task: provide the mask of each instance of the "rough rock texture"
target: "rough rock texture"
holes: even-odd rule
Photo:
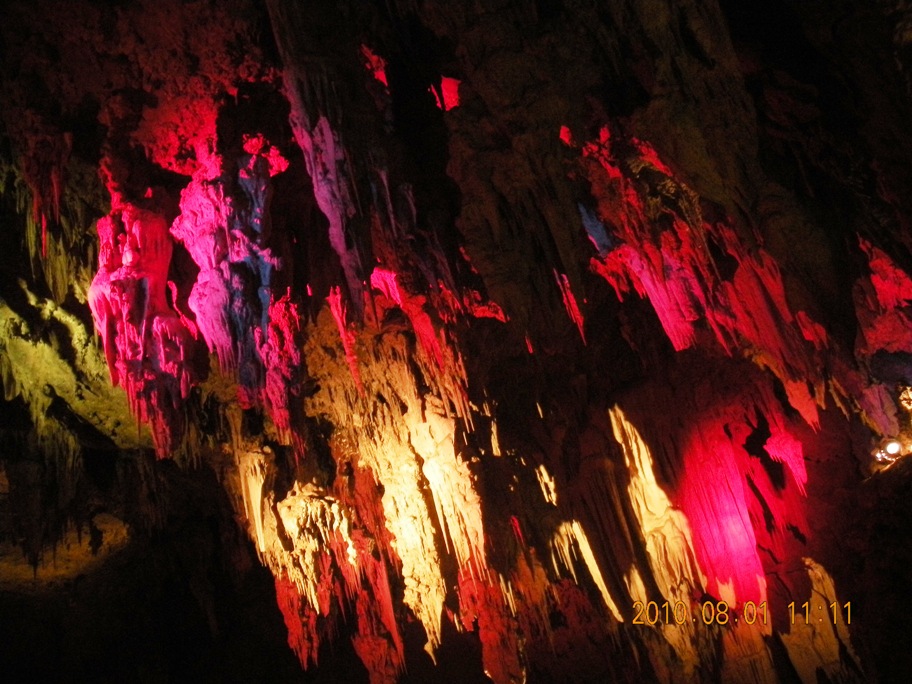
[[[911,673],[907,512],[912,428],[912,153],[908,10],[902,3],[628,1],[338,2],[167,0],[125,2],[6,2],[0,22],[0,217],[6,248],[0,258],[0,614],[4,614],[0,669],[17,677],[38,658],[47,678],[249,681],[897,681]]]

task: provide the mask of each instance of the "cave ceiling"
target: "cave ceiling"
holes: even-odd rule
[[[0,668],[16,680],[124,681],[633,682],[903,681],[911,672],[912,535],[912,276],[911,14],[905,3],[654,0],[335,2],[174,0],[9,2],[0,7],[0,386]]]

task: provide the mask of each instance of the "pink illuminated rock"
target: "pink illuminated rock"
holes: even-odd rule
[[[584,327],[584,320],[566,275],[558,273],[555,269],[554,276],[562,295],[563,303],[568,315],[577,328],[584,345],[586,341]]]
[[[386,87],[389,87],[386,71],[386,62],[383,58],[376,54],[367,46],[362,44],[360,48],[363,57],[365,61],[365,68],[371,72],[372,76]]]
[[[396,274],[386,269],[376,268],[371,275],[371,285],[403,310],[410,322],[423,351],[441,367],[445,364],[444,355],[436,329],[430,317],[425,309],[426,297],[422,295],[413,295],[409,293],[403,293],[398,284]]]
[[[124,386],[136,417],[151,424],[158,456],[167,456],[176,448],[183,432],[182,402],[186,399],[196,375],[191,362],[194,337],[167,302],[166,292],[172,245],[165,220],[158,214],[131,204],[120,204],[98,223],[100,247],[98,271],[89,290],[89,303],[97,329],[100,333],[113,384]]]
[[[260,354],[265,370],[265,385],[263,389],[263,401],[280,434],[286,442],[293,439],[292,423],[293,419],[292,411],[293,399],[298,393],[300,385],[301,357],[300,344],[301,326],[296,306],[291,302],[290,292],[269,304],[267,333],[264,337],[258,327],[255,332]]]
[[[230,326],[230,288],[228,267],[229,221],[233,205],[219,182],[197,177],[181,192],[181,213],[171,226],[171,234],[184,245],[200,269],[187,304],[195,315],[196,322],[211,353],[215,354],[223,371],[235,368],[237,363],[236,349]]]
[[[336,323],[352,378],[360,392],[364,391],[359,369],[357,355],[355,349],[355,334],[348,328],[346,307],[339,287],[333,287],[327,298],[333,318]]]
[[[495,301],[484,301],[480,293],[473,289],[464,295],[463,305],[468,312],[473,316],[477,318],[489,318],[505,323],[508,321],[508,317],[500,306]]]
[[[351,299],[359,314],[362,306],[361,258],[356,248],[349,246],[346,240],[347,223],[355,214],[354,190],[349,167],[341,137],[322,112],[309,112],[296,89],[289,91],[292,109],[291,122],[296,139],[304,155],[306,167],[313,183],[314,195],[320,209],[329,222],[328,234],[331,246],[341,261]],[[291,73],[285,73],[286,80],[294,80],[295,76]],[[316,114],[315,123],[311,124],[311,114]]]
[[[747,250],[731,227],[723,223],[711,225],[703,221],[695,193],[672,176],[672,172],[648,143],[632,139],[633,156],[625,160],[616,159],[610,131],[603,127],[598,139],[582,146],[582,161],[591,181],[600,221],[612,228],[621,244],[591,262],[591,269],[610,283],[621,300],[632,288],[639,296],[648,298],[676,352],[696,345],[698,331],[705,326],[725,354],[748,350],[757,364],[768,369],[782,381],[791,404],[798,410],[810,426],[819,426],[817,399],[808,391],[808,382],[816,386],[822,382],[821,363],[816,353],[826,344],[815,321],[805,312],[796,320],[787,303],[783,281],[776,262],[762,249]],[[730,279],[722,280],[706,241],[714,240],[737,265]],[[665,197],[658,207],[639,181],[645,169],[665,177],[659,190]],[[656,231],[656,221],[661,218],[665,228]]]
[[[371,286],[381,292],[398,306],[402,306],[402,297],[396,279],[396,274],[386,269],[376,268],[372,271],[370,279]]]
[[[300,330],[296,309],[288,293],[276,301],[272,291],[272,278],[280,263],[267,245],[270,233],[270,203],[272,195],[272,177],[288,169],[288,162],[262,134],[243,136],[244,154],[238,161],[237,186],[220,176],[210,177],[213,169],[201,170],[181,193],[181,213],[171,226],[171,234],[184,245],[200,269],[188,300],[199,330],[211,353],[215,354],[223,372],[237,373],[239,399],[245,408],[264,404],[284,441],[296,442],[290,412],[288,387],[294,385],[301,363],[300,353],[295,343]]]
[[[723,422],[707,419],[702,424],[694,425],[685,447],[684,479],[678,493],[681,508],[690,522],[700,567],[708,574],[707,592],[731,603],[749,601],[759,602],[766,599],[766,586],[763,569],[757,554],[754,529],[747,513],[747,496],[738,468],[739,459],[731,439],[725,434]]]
[[[884,252],[863,239],[859,239],[862,249],[868,257],[871,270],[871,281],[877,294],[877,299],[881,307],[886,310],[893,309],[908,305],[912,300],[912,278],[904,271],[898,268]]]
[[[439,91],[432,87],[431,91],[435,98],[437,107],[445,111],[449,111],[459,105],[459,89],[460,81],[454,78],[442,76]]]
[[[269,142],[262,134],[250,135],[243,135],[242,146],[245,152],[255,158],[258,156],[263,156],[268,164],[270,177],[282,173],[288,169],[289,164],[278,148],[272,146]]]

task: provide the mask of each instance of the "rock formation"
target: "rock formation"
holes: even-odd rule
[[[29,679],[254,681],[735,682],[898,681],[911,672],[909,487],[912,471],[912,153],[909,30],[912,14],[904,3],[695,0],[404,2],[10,0],[0,11],[0,220],[5,237],[0,272],[0,644],[0,671]]]

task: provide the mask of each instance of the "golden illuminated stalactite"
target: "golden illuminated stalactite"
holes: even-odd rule
[[[610,593],[584,530],[577,520],[562,522],[552,538],[552,561],[555,567],[555,571],[559,573],[555,556],[555,552],[560,561],[572,574],[575,582],[579,583],[574,567],[574,562],[576,558],[576,548],[579,552],[579,559],[584,563],[597,587],[606,605],[616,620],[623,621],[623,617]]]
[[[358,556],[350,534],[351,526],[348,514],[338,502],[318,491],[314,486],[295,483],[288,496],[275,505],[282,527],[284,538],[291,540],[294,549],[288,550],[280,543],[277,535],[272,548],[273,557],[280,561],[286,577],[297,585],[299,592],[306,597],[312,606],[324,615],[328,614],[331,597],[325,593],[331,581],[329,577],[331,560],[335,560],[346,583],[346,587],[350,596],[360,584],[360,574],[358,570]]]
[[[612,618],[609,623],[625,621],[605,578],[605,569],[601,567],[593,545],[607,544],[606,518],[609,518],[617,498],[612,496],[611,485],[600,471],[586,468],[580,475],[581,487],[574,496],[565,496],[565,502],[573,512],[556,527],[549,541],[551,565],[557,578],[561,577],[563,568],[569,571],[576,585],[582,585],[578,571],[578,563],[582,561]],[[534,469],[544,501],[558,508],[558,497],[555,480],[544,464],[540,464]],[[591,526],[588,533],[576,515],[587,514],[586,520]],[[597,463],[604,466],[604,460],[600,459],[583,459],[587,467]],[[606,571],[612,572],[610,564]],[[520,462],[525,466],[525,459]]]
[[[383,489],[381,501],[387,528],[393,536],[390,544],[400,559],[404,588],[403,600],[423,625],[428,637],[427,650],[431,655],[440,643],[442,614],[446,588],[441,572],[441,560],[435,541],[435,532],[420,484],[422,478],[420,469],[409,446],[394,439],[392,435],[380,435],[361,447],[361,452]]]
[[[274,467],[269,455],[247,451],[238,472],[240,495],[235,504],[248,518],[249,534],[261,544],[260,558],[276,578],[280,607],[289,630],[289,642],[305,668],[316,661],[320,641],[335,630],[333,604],[357,616],[358,634],[352,637],[355,650],[370,670],[373,682],[394,682],[404,668],[404,647],[396,621],[387,563],[392,553],[381,548],[379,557],[375,556],[377,539],[363,525],[365,521],[356,499],[339,500],[336,495],[348,488],[327,489],[310,482],[295,481],[284,498],[276,502],[272,484]]]
[[[689,522],[686,516],[675,508],[656,480],[650,451],[635,426],[628,422],[620,406],[609,410],[614,435],[622,448],[630,478],[628,489],[629,498],[644,538],[651,571],[664,598],[673,604],[681,602],[689,606],[693,595],[699,594],[706,581],[696,559]],[[683,625],[665,624],[661,628],[664,636],[676,651],[690,672],[699,662],[694,624],[686,621]],[[635,599],[645,602],[647,598],[637,568],[633,567],[628,576],[628,584]]]
[[[267,541],[265,535],[263,521],[263,487],[265,482],[267,467],[266,458],[264,454],[256,452],[243,452],[238,454],[238,466],[240,473],[241,490],[244,502],[246,518],[252,526],[258,552],[262,558],[267,549]]]
[[[573,547],[575,539],[575,531],[571,522],[565,522],[556,530],[550,542],[551,548],[551,556],[552,566],[556,574],[560,574],[561,566],[570,572],[575,582],[578,582],[575,564],[575,555]]]
[[[511,615],[515,616],[517,611],[512,585],[508,579],[506,579],[498,573],[498,585],[500,589],[502,598],[510,610]]]
[[[549,473],[544,464],[540,464],[535,471],[545,500],[552,505],[557,505],[557,494],[555,482],[553,476]]]
[[[365,420],[370,428],[359,435],[363,460],[385,490],[382,500],[387,527],[393,535],[393,546],[400,558],[406,587],[404,600],[424,624],[428,635],[428,651],[432,653],[439,641],[440,620],[446,588],[440,565],[440,554],[453,553],[460,570],[468,569],[471,574],[487,574],[480,500],[468,465],[458,454],[455,446],[456,420],[461,420],[471,430],[472,418],[466,393],[466,372],[460,353],[451,345],[446,329],[438,326],[429,314],[427,296],[408,291],[400,282],[396,271],[377,267],[370,276],[375,307],[380,310],[401,309],[415,334],[414,346],[399,335],[382,334],[369,337],[368,353],[360,357],[365,385],[394,400],[382,408],[357,401],[355,420]],[[437,530],[428,514],[424,482],[436,514]],[[498,453],[496,426],[492,426],[492,444]],[[389,255],[391,267],[398,261],[393,255]]]
[[[352,342],[365,392],[359,392],[344,365],[346,357],[325,309],[309,337],[306,351],[311,372],[324,390],[308,400],[308,411],[313,415],[325,415],[335,427],[333,441],[353,445],[359,466],[370,471],[382,491],[379,502],[392,550],[402,564],[400,570],[404,585],[403,602],[425,627],[428,639],[427,650],[431,655],[439,644],[447,585],[441,565],[441,555],[451,551],[461,570],[469,567],[471,572],[486,573],[481,505],[468,464],[455,451],[456,420],[468,420],[462,363],[442,337],[434,336],[437,346],[431,345],[430,329],[425,331],[427,350],[398,331],[361,330]]]
[[[853,650],[846,621],[845,597],[837,597],[834,581],[824,567],[810,558],[803,558],[811,584],[810,596],[795,597],[793,611],[789,611],[788,619],[790,623],[789,631],[781,634],[781,638],[802,681],[807,684],[820,681],[819,672],[829,681],[857,681],[860,670],[858,658]]]
[[[255,540],[261,561],[270,569],[275,577],[292,585],[314,611],[325,616],[329,613],[331,599],[330,590],[333,582],[332,563],[339,569],[350,597],[359,589],[361,577],[358,551],[352,539],[351,513],[338,501],[312,484],[294,483],[284,499],[276,502],[272,488],[273,472],[272,453],[238,446],[238,487],[243,501],[243,511],[248,523],[250,536]]]
[[[371,343],[358,345],[360,373],[367,396],[384,396],[384,402],[367,402],[357,389],[346,366],[346,358],[329,312],[325,308],[318,323],[311,332],[306,350],[315,378],[326,391],[311,397],[308,410],[316,415],[325,414],[336,428],[335,442],[352,444],[357,451],[360,466],[369,470],[382,489],[380,503],[385,527],[391,535],[390,546],[400,561],[404,588],[403,601],[424,626],[428,636],[428,650],[433,651],[440,642],[441,620],[446,589],[440,568],[440,555],[435,543],[436,533],[421,485],[423,478],[414,449],[410,445],[405,416],[412,415],[420,422],[422,402],[408,362],[409,349],[406,338],[398,334],[382,335],[371,339]]]
[[[457,456],[454,449],[455,422],[438,411],[427,408],[424,422],[409,421],[410,444],[423,461],[422,470],[431,490],[441,531],[448,549],[451,545],[461,568],[474,563],[479,570],[485,567],[483,529],[480,498],[473,484],[473,478],[465,461]]]
[[[498,429],[496,421],[492,420],[491,425],[491,443],[492,455],[499,458],[502,454],[500,447]]]
[[[624,576],[625,585],[632,600],[645,604],[649,599],[647,591],[637,567],[633,564]]]

